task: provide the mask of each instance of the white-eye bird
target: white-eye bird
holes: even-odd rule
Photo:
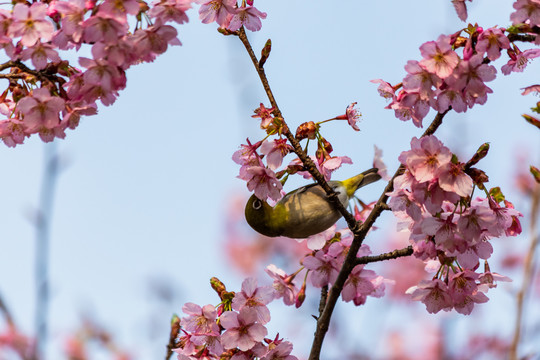
[[[263,201],[252,195],[245,206],[245,216],[248,223],[252,228],[261,234],[271,237],[283,236],[293,238],[305,238],[323,231],[335,224],[341,215],[331,204],[326,193],[319,184],[314,183],[297,189],[288,193],[272,207],[267,202]],[[336,192],[341,203],[346,207],[356,191],[363,186],[370,184],[380,179],[377,168],[373,168],[344,181],[328,181],[329,186]]]

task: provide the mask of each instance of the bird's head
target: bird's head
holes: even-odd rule
[[[252,195],[247,202],[245,209],[245,217],[247,222],[253,229],[262,234],[271,237],[275,237],[281,235],[283,231],[282,226],[282,222],[277,215],[279,211],[272,207],[265,201],[261,200],[254,195]]]

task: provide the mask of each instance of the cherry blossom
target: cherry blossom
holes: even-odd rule
[[[50,41],[54,31],[52,23],[45,19],[47,12],[47,7],[46,3],[36,2],[29,7],[26,4],[18,3],[13,7],[13,22],[9,25],[8,34],[11,37],[21,37],[21,44],[24,46],[32,46],[39,40],[45,41]]]
[[[255,311],[257,315],[257,321],[264,325],[270,321],[270,312],[266,305],[272,301],[274,297],[274,290],[270,287],[257,287],[257,280],[253,278],[248,278],[243,281],[242,286],[242,291],[236,293],[232,303],[232,308],[235,310],[240,311],[246,307]]]
[[[456,52],[451,48],[451,37],[444,35],[440,35],[437,41],[429,41],[420,46],[420,51],[423,57],[419,64],[430,73],[436,75],[442,79],[447,78],[457,66],[459,61],[459,58]]]
[[[256,31],[260,30],[262,26],[261,19],[265,19],[267,15],[266,13],[260,11],[251,5],[247,7],[241,7],[236,10],[227,28],[232,31],[236,31],[240,29],[241,26],[243,26],[247,29],[252,31]]]
[[[32,96],[25,97],[18,102],[17,108],[24,116],[23,121],[27,132],[34,132],[42,130],[42,128],[52,129],[58,126],[60,121],[59,117],[59,113],[64,109],[65,101],[58,97],[52,96],[49,89],[45,88],[40,88],[33,91]]]
[[[227,311],[222,314],[220,318],[220,323],[226,331],[221,335],[221,342],[224,348],[231,349],[238,347],[241,351],[246,351],[252,348],[266,336],[267,330],[264,326],[257,322],[257,314],[254,309],[244,308],[238,313],[231,311]]]

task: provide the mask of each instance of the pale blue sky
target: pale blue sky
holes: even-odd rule
[[[248,135],[254,142],[263,136],[251,112],[262,102],[268,104],[252,65],[239,40],[217,34],[216,25],[199,24],[195,9],[189,11],[190,23],[178,28],[182,47],[173,47],[153,63],[135,66],[129,70],[127,87],[112,107],[100,107],[98,115],[82,119],[80,126],[56,145],[67,166],[59,178],[51,237],[51,334],[62,334],[73,329],[81,312],[91,311],[142,359],[162,358],[167,336],[169,317],[172,311],[180,312],[183,302],[216,303],[216,297],[208,285],[208,278],[218,275],[231,289],[238,288],[242,280],[223,258],[224,211],[232,194],[248,194],[244,183],[236,178],[238,167],[230,157]],[[273,50],[265,68],[283,114],[291,127],[310,120],[318,121],[343,113],[346,106],[355,100],[364,115],[359,134],[341,122],[322,127],[338,155],[349,155],[355,163],[336,172],[335,179],[345,178],[371,166],[374,143],[381,147],[390,170],[397,167],[397,155],[409,146],[410,138],[422,134],[420,129],[396,119],[369,79],[382,78],[395,84],[403,78],[406,60],[420,58],[418,46],[445,33],[453,33],[462,26],[449,1],[396,1],[372,2],[344,1],[331,5],[326,1],[256,1],[255,6],[269,14],[260,32],[248,34],[257,55],[267,39],[272,38]],[[43,145],[37,137],[14,149],[0,147],[3,195],[0,207],[0,291],[25,331],[32,331],[34,303],[33,267],[34,255],[34,230],[27,218],[37,203],[43,165]],[[455,152],[469,157],[483,141],[492,143],[489,155],[481,164],[494,184],[500,184],[509,197],[512,185],[506,175],[514,169],[515,147],[527,149],[538,165],[538,134],[519,117],[538,99],[520,96],[520,88],[538,80],[538,63],[532,63],[525,73],[499,78],[488,84],[494,91],[487,103],[464,114],[449,114],[437,135]],[[470,3],[470,20],[486,27],[507,24],[512,0],[499,0],[496,7],[486,0]],[[174,307],[157,308],[149,299],[148,283],[157,277],[177,289],[180,295]],[[148,317],[161,324],[156,339],[148,340]],[[364,195],[378,197],[384,184],[375,184]],[[274,328],[282,334],[294,341],[295,332]],[[502,60],[494,64],[500,70]]]

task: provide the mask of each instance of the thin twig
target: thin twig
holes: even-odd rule
[[[536,187],[532,195],[530,231],[531,240],[529,248],[525,261],[523,272],[523,282],[519,291],[516,296],[516,315],[514,333],[513,339],[510,347],[509,356],[510,360],[518,360],[518,351],[523,325],[523,316],[524,302],[528,289],[530,289],[536,262],[535,254],[540,238],[540,236],[537,232],[537,221],[539,217],[540,207],[540,185],[536,183]]]
[[[360,258],[356,258],[355,265],[368,264],[366,263],[376,262],[394,259],[401,257],[409,256],[413,254],[413,249],[411,245],[407,247],[402,249],[397,249],[391,252],[384,253],[379,255],[371,256],[365,256]]]

